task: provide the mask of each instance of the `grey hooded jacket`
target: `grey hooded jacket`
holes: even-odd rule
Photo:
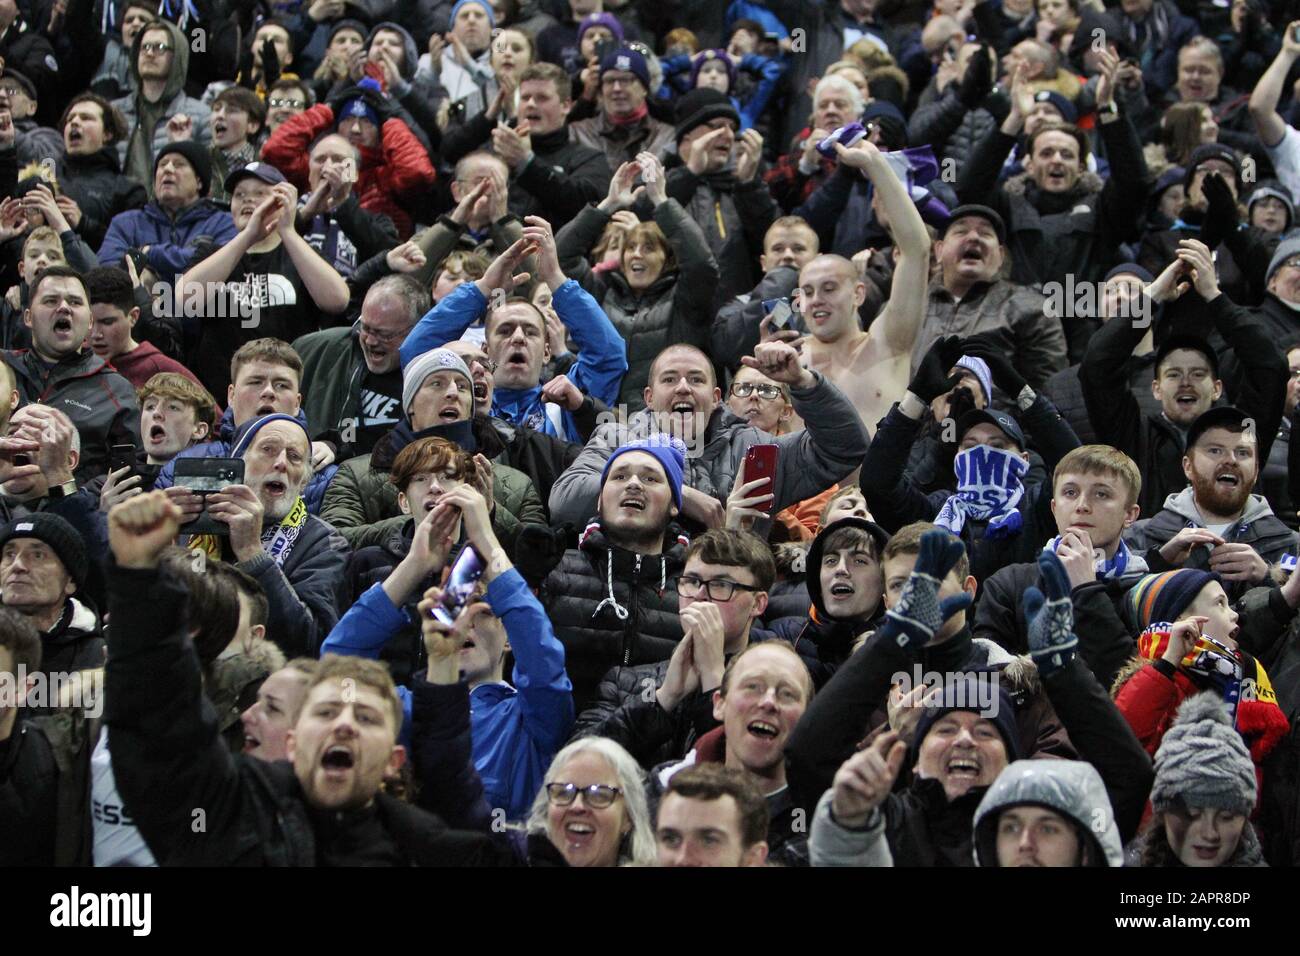
[[[1051,760],[1019,760],[1009,765],[1000,773],[979,804],[974,817],[974,855],[978,866],[997,866],[996,831],[1001,810],[1028,804],[1049,808],[1074,822],[1081,834],[1087,834],[1094,852],[1093,864],[1119,867],[1124,865],[1123,846],[1107,792],[1099,772],[1086,761]]]
[[[1278,518],[1262,495],[1252,493],[1240,519],[1221,535],[1228,543],[1248,543],[1270,564],[1278,562],[1283,555],[1296,553],[1300,538]],[[1125,532],[1124,538],[1131,548],[1145,550],[1161,547],[1185,527],[1205,527],[1205,521],[1195,505],[1193,490],[1190,486],[1177,493],[1169,495],[1162,510],[1151,517],[1137,522]],[[1181,567],[1209,570],[1209,549],[1203,546],[1195,548]],[[1230,598],[1235,600],[1250,585],[1240,586],[1224,582]]]
[[[872,811],[864,828],[848,829],[836,821],[831,812],[833,790],[827,790],[820,799],[815,812],[808,843],[811,865],[815,867],[893,867],[893,856],[885,836],[885,815],[877,809]]]
[[[168,144],[167,122],[174,115],[184,114],[192,118],[193,141],[205,146],[210,145],[209,106],[186,95],[183,91],[188,71],[190,46],[189,39],[175,24],[162,19],[159,27],[167,30],[173,50],[172,66],[162,97],[145,111],[156,117],[151,129],[140,129],[141,116],[140,101],[144,96],[138,70],[140,46],[147,31],[141,30],[135,39],[131,52],[131,73],[136,91],[111,103],[122,113],[130,133],[118,146],[119,158],[124,174],[144,184],[152,197],[154,173],[153,164],[159,150]]]
[[[688,453],[683,484],[725,502],[745,453],[751,445],[772,442],[780,448],[774,483],[773,514],[825,490],[860,466],[868,448],[868,434],[851,403],[836,386],[815,371],[811,388],[790,390],[795,412],[807,423],[804,430],[776,438],[751,425],[721,404],[715,409],[705,431],[703,450],[697,455]],[[579,529],[596,513],[603,467],[614,450],[628,442],[657,432],[652,411],[643,410],[632,415],[626,424],[611,421],[599,426],[574,464],[559,477],[552,489],[550,507],[553,524],[568,523]],[[765,518],[754,526],[754,532],[765,538],[771,520]]]

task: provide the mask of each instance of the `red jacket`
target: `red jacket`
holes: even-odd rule
[[[1122,687],[1114,702],[1147,752],[1154,756],[1167,730],[1172,726],[1178,709],[1185,698],[1203,691],[1180,669],[1170,678],[1152,663],[1136,671]],[[1289,729],[1286,717],[1276,705],[1255,701],[1239,701],[1237,726],[1242,733],[1254,763],[1257,781],[1257,812],[1262,798],[1263,780],[1262,761]]]
[[[404,240],[412,234],[412,221],[402,202],[435,184],[436,174],[426,150],[402,120],[392,117],[383,123],[380,149],[361,149],[362,162],[354,188],[360,206],[368,211],[389,216],[397,227],[400,237]],[[335,119],[331,106],[319,104],[293,117],[280,126],[262,147],[262,159],[274,165],[301,191],[308,189],[309,147],[316,137],[335,128]]]

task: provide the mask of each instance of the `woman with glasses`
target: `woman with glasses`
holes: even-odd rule
[[[557,854],[570,867],[608,867],[628,864],[653,865],[655,854],[654,838],[641,770],[633,759],[620,745],[606,738],[594,737],[574,741],[558,753],[550,765],[527,822],[526,833],[512,834],[515,852],[533,866],[554,861]]]

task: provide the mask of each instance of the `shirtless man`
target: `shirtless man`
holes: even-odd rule
[[[906,189],[875,145],[865,140],[851,149],[836,144],[841,163],[860,170],[871,180],[885,212],[899,254],[890,298],[867,332],[861,331],[857,312],[867,293],[856,266],[841,255],[818,255],[800,271],[799,287],[800,309],[810,332],[803,350],[807,366],[822,373],[839,387],[855,406],[870,431],[895,402],[902,398],[910,379],[911,354],[925,314],[931,243],[923,222]]]

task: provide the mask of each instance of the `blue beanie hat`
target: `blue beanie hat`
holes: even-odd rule
[[[360,118],[368,120],[377,127],[381,126],[377,112],[364,96],[357,96],[347,100],[342,104],[336,117],[336,127],[349,118]]]
[[[922,706],[922,712],[916,727],[912,745],[913,757],[918,753],[925,738],[933,724],[942,717],[957,710],[977,713],[994,723],[1003,740],[1008,764],[1019,758],[1019,732],[1016,721],[1016,707],[1001,679],[1000,671],[989,670],[947,675],[948,679],[943,686],[940,698]],[[996,692],[988,714],[982,710],[981,697],[986,695],[989,684]]]
[[[1061,115],[1062,119],[1065,123],[1074,124],[1078,117],[1076,108],[1070,100],[1060,93],[1053,90],[1041,90],[1034,94],[1034,103],[1041,103],[1045,102],[1051,104]]]
[[[643,439],[634,440],[619,447],[610,455],[601,474],[600,483],[602,487],[615,460],[620,456],[629,452],[643,452],[657,459],[664,471],[673,493],[674,502],[679,510],[682,506],[682,489],[685,458],[685,447],[679,439],[666,434],[658,433]]]
[[[721,62],[726,68],[729,77],[728,94],[734,90],[736,83],[736,70],[734,65],[724,49],[709,49],[700,52],[693,59],[691,70],[690,87],[695,88],[697,84],[698,76],[703,66],[707,63],[714,61]]]
[[[273,413],[253,420],[245,425],[229,457],[240,458],[247,451],[258,431],[267,425],[277,421],[284,421],[289,422],[302,429],[303,433],[307,438],[309,449],[311,442],[310,436],[303,422],[296,417],[282,413]]]
[[[620,47],[606,54],[600,65],[600,72],[602,76],[612,70],[631,72],[640,80],[647,91],[651,88],[649,69],[644,55],[637,51],[624,46]]]
[[[578,27],[576,38],[579,45],[586,31],[595,26],[602,26],[608,29],[613,35],[617,43],[622,44],[625,40],[625,35],[619,20],[611,13],[604,12],[590,14],[582,19]]]
[[[485,10],[490,28],[496,28],[495,17],[491,4],[486,0],[459,0],[452,8],[449,20],[449,27],[454,24],[459,11],[468,3],[477,3]]]

